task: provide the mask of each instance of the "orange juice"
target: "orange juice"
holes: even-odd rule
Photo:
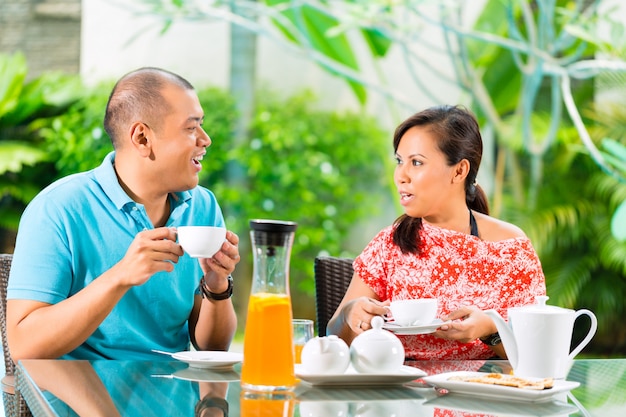
[[[280,395],[252,393],[243,391],[241,395],[240,408],[240,417],[292,417],[294,408],[294,397],[292,392],[283,393],[278,394]]]
[[[241,381],[243,388],[258,390],[268,390],[292,388],[295,384],[293,339],[292,330],[292,312],[290,296],[283,294],[256,293],[250,296],[244,338],[244,357],[242,366]]]
[[[301,358],[302,351],[304,347],[304,345],[299,344],[295,344],[294,349],[295,363],[297,364],[301,364],[302,361]]]

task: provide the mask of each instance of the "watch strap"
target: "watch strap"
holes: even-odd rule
[[[225,399],[217,397],[211,397],[209,398],[205,397],[195,405],[195,415],[200,416],[202,412],[205,408],[209,408],[214,407],[221,409],[225,417],[228,417],[229,411],[229,404]]]
[[[479,340],[483,343],[489,346],[494,346],[498,345],[502,343],[501,338],[498,332],[492,334],[485,337],[480,338]]]
[[[233,279],[230,274],[228,277],[228,287],[224,292],[220,293],[215,293],[208,290],[206,286],[205,277],[203,276],[201,280],[199,285],[202,296],[204,298],[218,301],[227,299],[231,297],[233,293]]]

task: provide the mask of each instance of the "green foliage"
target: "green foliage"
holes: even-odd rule
[[[598,95],[604,98],[596,104],[590,105],[586,112],[593,125],[594,136],[601,139],[601,154],[605,160],[619,172],[621,172],[621,178],[626,178],[626,112],[623,99],[626,88],[626,73],[610,73],[597,78]],[[626,242],[626,199],[617,202],[618,206],[613,216],[611,227],[613,236],[622,242]]]
[[[513,56],[509,50],[498,45],[487,43],[481,40],[469,40],[467,44],[469,58],[473,66],[482,72],[482,79],[497,112],[502,115],[512,114],[517,107],[522,80],[522,75],[518,70]],[[505,36],[508,31],[508,6],[501,1],[491,0],[486,3],[484,8],[474,25],[475,30],[496,35]],[[476,105],[472,107],[481,119],[480,106]]]
[[[625,242],[626,240],[626,201],[624,201],[618,208],[615,213],[611,224],[611,228],[613,236],[620,241]]]
[[[283,100],[266,92],[260,95],[261,99],[250,132],[251,141],[244,146],[232,148],[227,141],[214,144],[209,150],[208,159],[211,171],[208,184],[220,199],[229,225],[244,239],[248,238],[248,220],[254,218],[266,218],[297,221],[298,225],[292,256],[292,282],[302,290],[311,294],[314,288],[312,261],[319,253],[346,254],[345,238],[357,222],[379,213],[380,202],[389,190],[386,172],[385,160],[391,160],[387,138],[372,118],[357,114],[340,114],[314,110],[311,105],[315,99],[309,92]],[[223,181],[228,175],[226,169],[234,163],[240,175],[232,182]],[[220,154],[227,155],[228,161],[217,164],[225,170],[214,171],[212,161],[220,158]]]
[[[59,178],[74,173],[89,170],[99,165],[107,153],[113,150],[110,139],[103,128],[104,113],[108,96],[113,85],[112,83],[104,83],[93,88],[79,101],[72,106],[63,114],[38,124],[40,134],[44,140],[44,147],[54,162]]]
[[[281,30],[285,37],[305,48],[310,48],[336,62],[353,70],[359,71],[359,64],[355,54],[346,34],[338,33],[329,36],[329,31],[339,25],[338,19],[319,8],[309,4],[298,4],[294,6],[290,0],[265,0],[269,6],[278,6],[289,5],[279,12],[287,20],[274,20],[275,25]],[[384,54],[389,44],[380,32],[368,30],[363,33],[374,54]],[[365,103],[367,99],[367,92],[363,85],[348,79],[348,82],[361,103]],[[332,73],[333,69],[327,68]]]
[[[604,158],[608,160],[614,166],[622,172],[622,176],[626,178],[626,146],[616,141],[606,137],[602,142],[604,153],[603,152]],[[623,242],[626,242],[626,198],[624,198],[619,205],[614,214],[611,224],[612,235],[617,239]]]
[[[26,205],[42,187],[46,185],[57,175],[50,163],[50,155],[41,148],[41,137],[38,126],[49,118],[62,113],[78,99],[82,90],[79,78],[75,76],[69,76],[54,72],[47,73],[31,80],[27,80],[27,63],[21,52],[10,55],[0,54],[0,228],[16,229],[21,213]]]

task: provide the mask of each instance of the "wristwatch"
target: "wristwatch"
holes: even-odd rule
[[[227,299],[231,297],[233,293],[233,279],[230,274],[228,277],[228,287],[224,292],[220,293],[214,293],[208,290],[206,286],[205,277],[203,276],[201,280],[199,285],[202,296],[204,298],[218,301]]]
[[[209,408],[213,407],[221,409],[223,413],[224,417],[228,417],[229,413],[229,404],[225,399],[217,397],[213,397],[209,398],[204,398],[196,404],[195,409],[195,416],[201,416],[202,412],[205,408]]]
[[[489,346],[495,346],[501,343],[501,338],[498,332],[492,334],[485,337],[480,338],[479,340],[485,344]]]

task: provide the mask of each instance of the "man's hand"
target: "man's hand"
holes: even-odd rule
[[[128,249],[123,259],[111,269],[115,269],[115,275],[122,277],[121,285],[130,286],[142,285],[152,276],[156,273],[162,271],[172,272],[174,268],[174,264],[178,262],[179,257],[183,255],[184,251],[180,245],[176,243],[176,233],[175,229],[162,227],[156,229],[143,231],[137,234]]]
[[[219,251],[211,258],[199,258],[200,265],[205,275],[205,283],[210,291],[216,293],[220,293],[226,290],[228,285],[227,278],[234,270],[240,259],[239,251],[238,247],[239,239],[237,235],[231,231],[227,231],[226,236],[226,240],[222,245]]]

